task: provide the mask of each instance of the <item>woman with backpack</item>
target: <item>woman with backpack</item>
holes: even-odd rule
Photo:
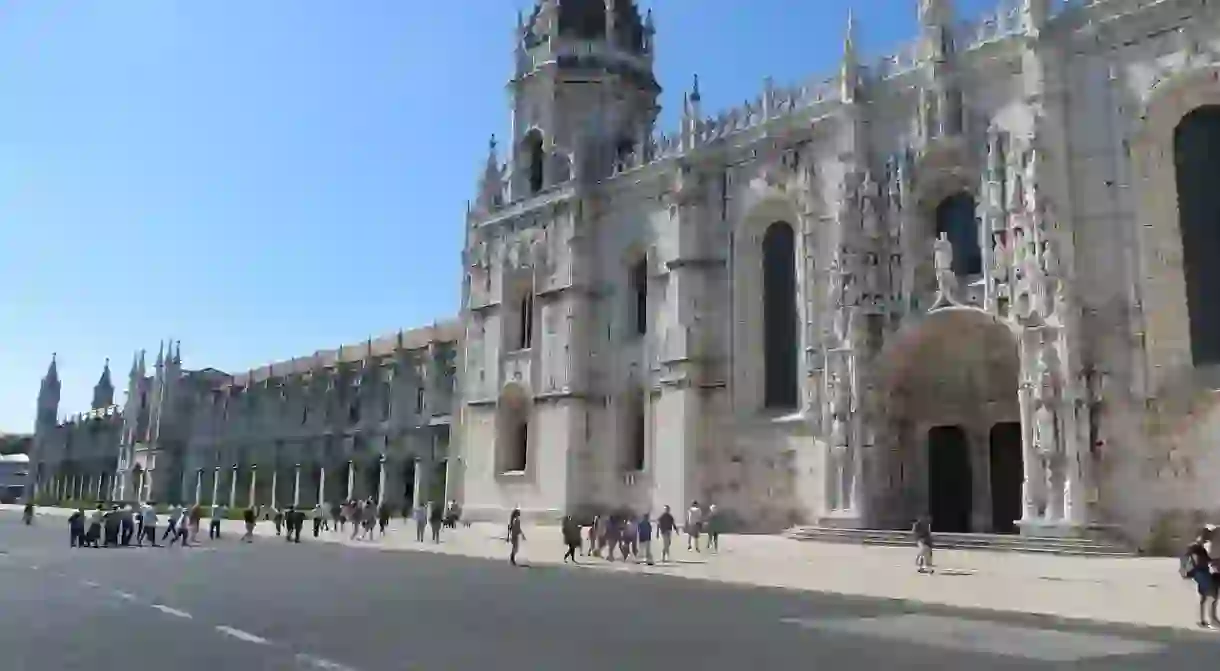
[[[1217,595],[1220,584],[1217,579],[1215,564],[1208,551],[1207,546],[1211,536],[1211,530],[1205,529],[1200,531],[1193,543],[1188,546],[1181,559],[1180,574],[1183,579],[1190,579],[1195,582],[1199,597],[1198,626],[1205,628],[1214,628],[1220,625],[1220,620],[1217,616]]]

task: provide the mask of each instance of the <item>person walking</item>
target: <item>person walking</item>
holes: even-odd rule
[[[256,525],[257,513],[253,506],[248,506],[243,512],[243,518],[245,526],[245,533],[241,539],[243,542],[252,543],[254,530]]]
[[[526,538],[522,527],[520,508],[516,507],[511,513],[507,533],[507,539],[511,546],[509,561],[512,566],[518,566],[516,559],[520,548],[520,542]]]
[[[391,516],[391,510],[389,505],[383,502],[378,508],[378,518],[379,536],[384,538]]]
[[[657,528],[661,536],[662,546],[662,556],[661,561],[666,562],[670,560],[670,556],[672,539],[676,526],[676,522],[672,514],[670,506],[666,505],[663,510],[662,514],[657,521]]]
[[[311,516],[312,516],[313,526],[313,534],[314,538],[318,538],[325,522],[326,511],[324,506],[322,503],[318,503],[313,509]]]
[[[723,517],[718,509],[716,504],[710,504],[708,508],[706,519],[704,521],[704,525],[707,536],[707,549],[711,552],[718,552],[719,548],[719,538],[722,530],[723,522]]]
[[[81,548],[85,546],[85,514],[83,508],[78,508],[68,519],[68,523],[70,535],[70,547]]]
[[[199,543],[198,537],[203,511],[201,504],[197,503],[191,506],[188,517],[189,533],[189,540],[193,543]]]
[[[1217,598],[1220,587],[1215,572],[1215,561],[1211,556],[1206,547],[1210,539],[1211,531],[1205,529],[1198,533],[1195,540],[1187,548],[1181,560],[1180,574],[1185,579],[1190,579],[1195,582],[1199,598],[1198,605],[1198,626],[1204,628],[1215,628],[1220,626],[1220,621],[1217,617]]]
[[[431,531],[431,539],[434,544],[439,544],[440,540],[440,536],[444,513],[442,506],[433,502],[429,502],[429,523]]]
[[[572,562],[577,563],[576,554],[581,545],[581,529],[579,524],[575,520],[573,516],[569,515],[563,519],[562,528],[562,536],[567,549],[562,559],[566,564],[570,558]]]
[[[916,521],[912,529],[913,536],[915,540],[917,549],[916,565],[918,573],[934,573],[933,562],[933,548],[932,523],[931,518],[927,515],[922,515]]]
[[[132,504],[127,504],[122,509],[120,517],[120,544],[124,547],[129,547],[135,530],[134,520],[136,512]]]
[[[650,566],[654,565],[654,561],[651,547],[652,533],[652,523],[649,513],[645,512],[641,517],[637,525],[638,539],[639,545],[643,552],[646,564]]]
[[[209,539],[219,539],[221,535],[221,521],[227,517],[227,507],[222,505],[213,505],[209,525]]]
[[[161,538],[162,541],[175,535],[177,530],[177,525],[181,517],[182,508],[175,504],[170,507],[167,516],[167,527]]]
[[[428,513],[426,506],[420,505],[415,508],[414,513],[416,528],[416,537],[418,542],[424,542]]]
[[[692,544],[695,552],[700,552],[700,536],[702,532],[703,522],[703,513],[698,501],[693,501],[687,512],[686,523],[686,527],[688,542],[688,551],[692,549]]]
[[[157,547],[157,543],[156,528],[158,519],[154,503],[150,502],[143,505],[141,512],[141,525],[143,533],[141,538],[137,539],[137,547],[141,547],[145,537],[153,547]]]

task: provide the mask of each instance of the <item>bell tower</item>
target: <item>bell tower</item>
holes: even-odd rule
[[[509,200],[522,200],[574,178],[595,179],[610,172],[616,160],[635,150],[651,132],[660,108],[657,101],[660,89],[653,72],[653,29],[651,12],[642,18],[634,0],[539,0],[529,17],[519,16],[515,37],[515,73],[508,86],[512,105],[512,143],[509,149]]]

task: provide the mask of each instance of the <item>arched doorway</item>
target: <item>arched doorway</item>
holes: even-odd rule
[[[1206,105],[1192,110],[1181,119],[1174,131],[1173,146],[1180,233],[1183,251],[1182,264],[1186,287],[1192,360],[1195,365],[1220,364],[1220,267],[1215,259],[1220,258],[1220,193],[1216,181],[1220,171],[1220,105]]]
[[[1018,404],[1019,360],[1017,339],[1010,329],[987,313],[973,308],[940,309],[898,335],[878,359],[880,380],[876,420],[882,433],[869,484],[872,525],[906,529],[918,515],[931,514],[934,529],[943,532],[1012,532],[1020,511],[1022,470],[1020,413]]]

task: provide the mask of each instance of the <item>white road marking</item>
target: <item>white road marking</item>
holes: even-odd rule
[[[135,602],[138,598],[133,594],[127,592],[115,590],[114,594],[123,600]]]
[[[301,663],[316,669],[322,669],[326,671],[356,671],[353,668],[345,665],[322,658],[302,653],[296,655],[296,659]]]
[[[215,629],[220,632],[229,636],[252,643],[266,645],[270,643],[269,640],[241,630],[225,626],[216,626]]]
[[[84,580],[80,582],[85,586],[92,588],[96,588],[100,586],[99,584],[93,581]]]
[[[32,570],[39,570],[39,566],[37,565],[31,565],[30,568]]]
[[[1058,631],[973,619],[915,614],[871,618],[817,619],[787,618],[784,623],[827,632],[885,639],[951,650],[1046,662],[1074,662],[1107,657],[1157,653],[1166,646],[1158,643],[1109,635]]]
[[[192,616],[188,613],[168,606],[157,604],[152,604],[151,607],[166,614],[185,619],[192,619]]]

